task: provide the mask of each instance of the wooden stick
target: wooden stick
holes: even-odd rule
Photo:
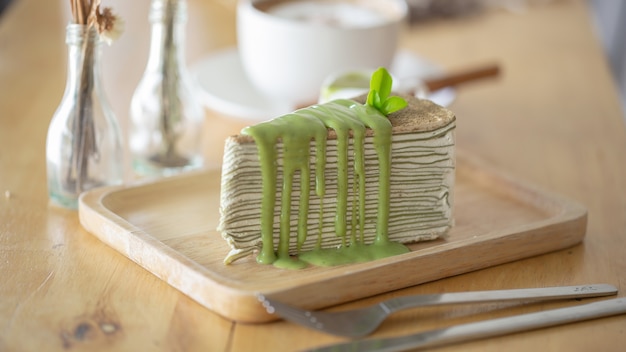
[[[459,84],[484,78],[497,76],[500,71],[499,66],[495,64],[491,64],[486,66],[468,70],[465,70],[460,72],[429,79],[427,79],[423,82],[430,92],[447,87],[455,86]]]
[[[86,23],[89,27],[93,26],[97,26],[97,13],[99,9],[100,1],[98,0],[91,0],[90,6],[89,7],[89,11],[86,19]]]

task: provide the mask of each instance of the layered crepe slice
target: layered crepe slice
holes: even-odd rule
[[[323,149],[319,146],[317,138],[308,141],[308,166],[285,179],[284,138],[277,138],[273,163],[275,182],[275,196],[270,220],[262,210],[267,197],[262,191],[268,184],[263,175],[259,146],[252,137],[243,134],[226,139],[222,175],[219,231],[232,249],[225,257],[226,264],[263,249],[262,223],[265,215],[265,227],[270,226],[273,235],[271,251],[287,251],[292,255],[321,248],[345,247],[358,243],[368,244],[381,241],[381,230],[389,241],[409,243],[440,238],[453,224],[452,213],[455,159],[455,117],[452,112],[429,101],[406,96],[408,107],[388,115],[391,126],[390,161],[389,175],[385,176],[381,169],[381,155],[375,142],[376,133],[367,126],[361,142],[352,131],[348,134],[347,153],[343,153],[337,131],[327,127]],[[347,155],[347,169],[342,171],[339,160]],[[359,160],[363,160],[362,172],[358,172]],[[359,156],[359,143],[362,143],[362,157]],[[389,187],[380,184],[384,178]],[[387,202],[387,210],[382,204],[384,198]],[[319,192],[321,178],[323,191]],[[342,192],[348,196],[342,201]],[[320,161],[323,165],[320,173]]]

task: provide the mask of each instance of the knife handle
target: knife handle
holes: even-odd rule
[[[423,346],[434,346],[497,336],[518,332],[531,330],[564,324],[593,319],[626,313],[626,298],[616,298],[575,306],[495,319],[479,322],[464,324],[427,333],[430,338],[425,339]]]

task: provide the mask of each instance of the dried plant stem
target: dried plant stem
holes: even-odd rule
[[[92,31],[98,30],[98,12],[101,0],[70,0],[70,4],[74,23],[80,25],[85,26],[81,43],[82,58],[81,66],[79,70],[79,83],[77,95],[77,107],[73,124],[73,135],[70,165],[66,179],[66,187],[79,193],[86,189],[85,184],[89,182],[89,158],[97,154],[95,135],[94,116],[92,96],[94,85],[94,78],[93,67],[95,63],[95,52],[98,38],[93,36]]]
[[[71,84],[77,87],[73,94],[74,108],[72,112],[71,127],[71,148],[68,167],[63,187],[65,191],[78,194],[97,185],[93,182],[103,176],[90,174],[90,164],[92,160],[97,163],[99,159],[99,154],[96,137],[95,119],[99,116],[96,110],[99,106],[95,94],[97,74],[96,70],[98,49],[102,33],[114,32],[117,19],[108,8],[100,14],[100,6],[101,0],[70,0],[73,23],[68,26],[68,45],[70,45],[70,58],[72,74],[71,79],[76,80]]]
[[[87,9],[85,7],[85,2],[80,0],[70,0],[70,1],[72,12],[74,23],[79,24],[86,24],[86,18],[85,14],[87,13]]]
[[[178,5],[177,0],[168,0],[166,3],[164,21],[165,29],[163,47],[163,56],[162,72],[163,86],[161,92],[161,107],[160,126],[164,141],[160,155],[153,156],[152,160],[166,167],[178,167],[186,165],[188,161],[186,158],[178,154],[176,150],[176,143],[179,138],[179,135],[176,130],[176,123],[182,119],[182,105],[178,93],[180,83],[180,79],[178,69],[176,42],[174,36],[176,9]]]
[[[96,26],[98,21],[98,13],[100,5],[101,0],[70,0],[70,3],[73,20],[75,24],[81,24],[90,26]]]
[[[97,42],[97,37],[93,38],[90,32],[93,28],[87,27],[82,43],[82,58],[81,67],[79,73],[80,77],[77,95],[77,107],[73,125],[73,134],[71,162],[67,177],[67,185],[71,187],[73,185],[75,191],[80,194],[85,188],[85,183],[89,182],[88,177],[88,172],[89,158],[93,156],[97,155],[97,147],[95,137],[94,115],[93,106],[92,95],[94,87],[94,76],[93,67],[95,63],[95,53]]]
[[[165,56],[163,66],[163,79],[164,85],[162,91],[162,100],[163,107],[161,110],[161,118],[163,133],[165,137],[165,153],[166,157],[174,153],[174,145],[176,138],[171,122],[168,115],[175,114],[177,103],[175,100],[177,87],[177,81],[175,63],[176,57],[172,53],[174,45],[174,8],[175,4],[171,1],[167,1],[165,13],[165,31],[164,52]]]

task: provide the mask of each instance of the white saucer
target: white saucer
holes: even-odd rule
[[[255,89],[248,80],[243,70],[237,48],[231,48],[213,54],[203,59],[193,66],[191,72],[200,86],[200,95],[204,103],[208,108],[229,118],[262,121],[293,111],[295,107],[285,103],[271,100]],[[390,71],[394,76],[400,79],[425,77],[442,72],[441,68],[424,59],[406,51],[400,51],[395,58]],[[445,88],[430,94],[427,98],[442,106],[448,106],[454,101],[456,94],[454,88]]]
[[[293,111],[293,107],[288,104],[270,100],[254,88],[249,81],[244,72],[237,48],[232,48],[211,55],[202,60],[192,68],[191,72],[200,86],[200,95],[206,107],[214,111],[231,118],[262,121]]]

